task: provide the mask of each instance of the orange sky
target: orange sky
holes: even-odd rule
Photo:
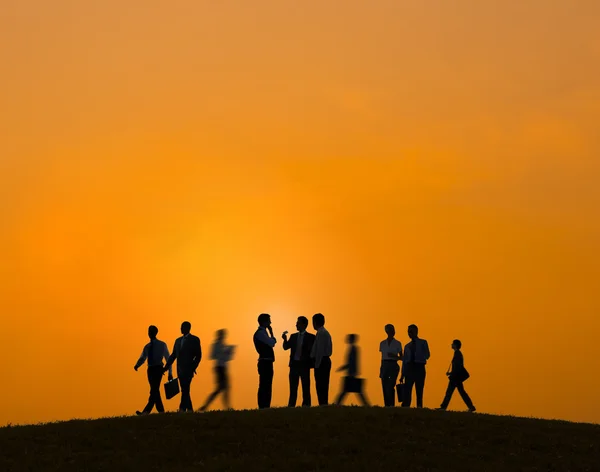
[[[343,361],[345,333],[359,332],[369,398],[381,405],[378,346],[385,323],[394,323],[404,344],[407,324],[417,323],[432,349],[425,395],[425,406],[437,407],[443,396],[452,338],[462,338],[467,367],[473,375],[467,387],[479,411],[600,422],[598,373],[600,369],[600,221],[600,34],[596,25],[600,7],[596,0],[532,0],[525,2],[363,0],[146,1],[5,0],[0,3],[0,277],[0,344],[6,352],[0,396],[0,424],[128,414],[144,406],[148,390],[145,375],[132,369],[144,343],[147,325],[154,322],[171,348],[182,320],[190,320],[207,351],[215,330],[226,326],[239,349],[232,365],[234,407],[255,407],[257,376],[252,336],[259,312],[271,312],[276,334],[293,329],[296,316],[324,312],[334,343],[334,369]],[[275,372],[274,405],[287,403],[287,357],[279,348]],[[197,407],[212,387],[212,364],[203,362],[191,391]],[[337,374],[332,381],[331,396],[339,387]],[[450,406],[462,409],[458,396]]]

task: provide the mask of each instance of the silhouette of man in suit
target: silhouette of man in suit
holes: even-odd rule
[[[301,315],[297,320],[296,327],[298,332],[291,335],[288,341],[287,332],[283,332],[283,350],[290,350],[289,375],[290,393],[289,398],[288,407],[296,407],[299,380],[301,379],[303,400],[301,406],[311,406],[310,377],[310,371],[312,362],[310,356],[315,337],[313,334],[306,332],[308,325],[308,319]]]
[[[363,379],[358,378],[359,372],[359,349],[356,345],[359,336],[355,334],[349,334],[346,339],[346,341],[349,346],[346,358],[346,364],[340,367],[336,372],[346,371],[348,375],[343,378],[343,384],[342,389],[336,401],[336,404],[340,405],[348,393],[357,393],[361,401],[364,406],[369,406],[369,403],[363,391]]]
[[[331,366],[331,357],[333,349],[331,336],[325,328],[325,318],[323,314],[318,313],[313,316],[313,326],[316,331],[316,337],[311,352],[311,357],[314,363],[314,374],[319,406],[323,406],[328,405],[328,401]]]
[[[177,361],[177,371],[181,392],[181,399],[179,411],[183,412],[188,411],[193,411],[192,403],[190,393],[191,382],[202,357],[202,353],[200,339],[196,336],[190,334],[191,328],[191,323],[186,321],[181,324],[181,330],[182,336],[175,341],[173,351],[163,370],[168,370],[176,359]]]
[[[418,337],[418,328],[415,324],[408,326],[408,334],[411,340],[406,346],[404,352],[401,379],[401,384],[406,378],[406,384],[404,388],[404,397],[402,407],[411,407],[412,393],[413,386],[415,387],[417,402],[417,408],[423,408],[423,395],[426,376],[426,363],[430,356],[430,353],[427,341]]]
[[[155,406],[159,413],[163,413],[164,411],[160,390],[160,385],[161,379],[164,373],[163,368],[163,358],[168,362],[169,352],[166,343],[157,339],[158,328],[152,324],[148,329],[148,335],[150,342],[144,346],[142,353],[134,368],[136,372],[147,360],[148,366],[147,375],[150,388],[150,396],[147,404],[142,411],[136,411],[136,415],[146,415],[150,413]],[[172,379],[172,371],[169,367],[169,379]]]
[[[259,326],[253,337],[255,348],[259,356],[258,363],[259,385],[257,397],[259,409],[270,408],[272,393],[272,386],[274,369],[273,368],[275,357],[273,348],[277,342],[273,334],[271,323],[271,318],[269,314],[264,313],[258,316],[258,322]]]

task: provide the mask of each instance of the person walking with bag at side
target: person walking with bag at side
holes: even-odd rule
[[[300,316],[297,320],[296,327],[298,332],[291,335],[288,341],[287,332],[283,332],[283,350],[290,350],[289,377],[290,394],[289,397],[288,407],[295,407],[297,402],[298,386],[300,379],[302,386],[302,406],[307,407],[311,406],[310,378],[311,362],[310,354],[315,340],[315,335],[307,332],[308,320],[305,316]]]
[[[181,324],[181,330],[182,336],[175,341],[173,351],[164,369],[169,369],[176,359],[177,361],[177,371],[181,392],[181,399],[179,411],[184,412],[188,411],[193,412],[193,408],[190,391],[191,383],[202,358],[202,353],[200,339],[196,336],[190,334],[192,324],[186,321]]]
[[[149,415],[155,406],[159,413],[164,413],[164,407],[162,401],[160,390],[160,385],[163,374],[163,357],[167,362],[169,358],[169,351],[166,343],[157,339],[158,328],[152,324],[148,329],[148,335],[150,342],[144,346],[142,353],[133,369],[136,371],[147,361],[148,365],[147,375],[150,388],[150,396],[147,404],[142,411],[136,411],[136,415]],[[172,378],[172,369],[168,368],[170,381]]]
[[[418,337],[418,328],[415,324],[408,326],[408,334],[411,340],[405,347],[402,370],[401,383],[406,379],[406,383],[404,387],[404,400],[402,406],[406,408],[411,407],[413,385],[415,387],[417,402],[417,408],[423,408],[423,396],[426,373],[426,363],[430,356],[430,353],[427,341]]]
[[[363,391],[364,383],[362,378],[358,378],[359,372],[359,349],[356,345],[359,336],[355,334],[348,334],[346,340],[346,341],[349,346],[346,358],[346,364],[337,369],[337,372],[347,371],[347,376],[343,377],[342,391],[340,393],[336,401],[336,405],[341,405],[344,399],[348,393],[356,393],[364,406],[369,406],[369,403]]]
[[[258,316],[259,327],[255,333],[253,339],[256,350],[259,356],[258,363],[259,385],[257,397],[258,401],[258,408],[263,409],[270,408],[272,396],[272,387],[274,372],[274,365],[275,357],[273,348],[277,341],[274,336],[271,324],[271,318],[269,314],[264,313]]]
[[[311,357],[314,362],[314,374],[319,406],[323,406],[328,405],[329,386],[331,367],[331,357],[333,349],[331,336],[324,326],[325,322],[325,317],[320,312],[312,317],[313,326],[316,331],[316,336],[311,353]]]
[[[464,358],[461,350],[462,344],[460,340],[456,339],[452,343],[451,347],[454,351],[454,355],[451,364],[451,371],[447,372],[449,382],[445,397],[439,409],[437,410],[446,410],[450,402],[455,389],[457,389],[461,397],[468,408],[469,412],[475,412],[476,408],[473,404],[471,399],[465,390],[463,384],[470,376],[464,365]]]
[[[380,370],[380,376],[382,384],[384,403],[385,407],[394,407],[396,400],[396,384],[400,371],[398,361],[402,359],[402,344],[395,337],[395,328],[392,324],[388,324],[384,327],[388,338],[381,342],[379,350],[381,353],[382,358]]]

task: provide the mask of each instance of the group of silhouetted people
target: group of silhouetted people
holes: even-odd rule
[[[331,336],[325,327],[325,316],[318,312],[312,318],[312,326],[317,334],[308,333],[309,320],[303,316],[298,317],[296,324],[297,332],[288,337],[288,331],[282,332],[283,350],[290,350],[289,371],[289,396],[288,407],[296,407],[299,384],[302,388],[302,407],[312,406],[311,391],[311,369],[313,373],[319,406],[329,405],[329,388],[333,347]],[[191,324],[187,321],[181,324],[181,336],[175,342],[171,355],[165,343],[157,339],[158,329],[155,325],[148,328],[149,343],[144,346],[142,354],[134,367],[136,371],[147,360],[150,395],[147,405],[142,411],[135,411],[139,415],[149,414],[155,406],[158,412],[164,412],[160,388],[162,376],[168,371],[169,382],[173,381],[172,365],[177,359],[177,379],[181,392],[179,411],[193,411],[190,388],[194,376],[202,358],[201,339],[191,334]],[[381,359],[380,376],[385,407],[395,407],[397,397],[405,408],[411,407],[413,387],[415,391],[417,408],[422,408],[427,362],[430,357],[429,345],[425,339],[418,338],[418,326],[413,324],[408,327],[409,341],[403,350],[402,343],[395,338],[396,333],[393,325],[389,324],[385,326],[386,337],[380,344]],[[274,370],[276,338],[271,327],[271,315],[264,313],[258,317],[258,328],[252,337],[258,356],[258,366],[259,383],[257,395],[258,409],[270,408],[271,404]],[[220,394],[226,408],[230,410],[228,363],[232,358],[236,346],[226,344],[226,330],[220,329],[211,348],[211,359],[215,361],[214,371],[216,387],[199,410],[204,412]],[[364,391],[364,379],[359,377],[359,351],[357,334],[349,334],[346,339],[348,346],[345,363],[336,371],[345,372],[340,393],[334,403],[340,405],[348,393],[356,393],[362,404],[368,406],[369,402]],[[458,391],[471,413],[475,408],[462,383],[469,378],[461,350],[462,344],[460,340],[453,340],[451,347],[455,352],[447,374],[449,381],[445,397],[439,409],[444,411],[448,406],[454,391]]]

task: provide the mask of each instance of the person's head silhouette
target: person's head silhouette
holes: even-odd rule
[[[227,330],[225,329],[220,329],[216,331],[216,337],[217,341],[223,342],[225,339],[227,334]]]
[[[452,349],[456,350],[460,350],[462,346],[462,344],[460,340],[456,339],[454,341],[453,339],[452,346],[451,344]]]
[[[306,317],[302,316],[299,316],[296,323],[296,327],[299,332],[303,332],[307,329],[308,325],[308,320]]]
[[[395,335],[395,329],[394,325],[390,324],[386,324],[384,329],[389,338],[393,338]]]
[[[314,329],[317,330],[325,325],[325,318],[323,314],[319,313],[316,313],[318,314],[313,315],[312,320]]]
[[[148,329],[148,335],[150,339],[155,339],[158,333],[158,329],[156,326],[152,325],[150,325]]]
[[[260,314],[258,318],[258,325],[264,328],[268,328],[271,324],[271,318],[269,314],[263,313],[264,314]]]
[[[191,330],[191,323],[187,321],[184,321],[181,326],[181,333],[185,336],[189,334]]]
[[[356,334],[348,334],[346,338],[346,340],[347,344],[354,345],[358,340],[358,335]]]
[[[411,324],[408,328],[408,335],[410,339],[416,339],[418,336],[418,328],[415,324]]]

